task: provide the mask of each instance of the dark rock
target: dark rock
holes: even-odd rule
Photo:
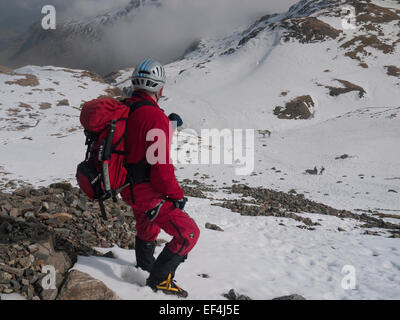
[[[295,98],[286,104],[285,108],[279,107],[274,108],[274,114],[280,119],[307,119],[311,118],[312,114],[310,108],[314,107],[315,103],[310,95],[306,95]]]
[[[238,293],[233,289],[232,289],[227,293],[222,295],[229,300],[253,300],[249,297]]]
[[[272,299],[273,300],[277,301],[280,300],[291,300],[293,301],[308,300],[302,296],[301,296],[297,294],[293,294],[293,295],[284,296]]]
[[[42,300],[56,300],[58,294],[58,290],[56,289],[46,289],[41,292],[40,296]]]
[[[65,282],[60,290],[60,293],[57,299],[60,300],[119,300],[118,296],[111,290],[105,286],[105,284],[98,280],[93,278],[89,275],[85,273],[75,270],[74,270],[69,273],[67,278]]]
[[[205,228],[212,230],[217,231],[223,232],[224,230],[220,227],[214,224],[208,223],[206,223],[205,226]]]
[[[331,95],[329,96],[337,96],[351,92],[358,92],[359,98],[363,98],[366,94],[366,92],[363,88],[348,81],[339,79],[334,79],[338,82],[341,83],[343,87],[339,87],[327,86],[325,87],[330,90],[329,94]]]
[[[116,259],[114,258],[116,258],[112,251],[110,251],[106,253],[103,255],[103,257],[108,258]]]

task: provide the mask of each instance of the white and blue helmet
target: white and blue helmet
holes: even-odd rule
[[[149,59],[140,63],[135,69],[132,75],[132,83],[136,91],[137,90],[144,90],[149,92],[156,93],[165,85],[166,81],[166,75],[165,70],[161,63],[154,60]]]

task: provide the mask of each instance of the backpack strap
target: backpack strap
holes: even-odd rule
[[[120,102],[124,104],[128,107],[130,108],[129,116],[135,111],[144,106],[152,106],[156,108],[157,106],[153,103],[150,101],[144,99],[140,96],[138,95],[134,95],[142,98],[142,100],[134,102],[129,102],[128,104],[128,99],[125,99],[121,101]],[[126,129],[125,132],[121,138],[112,146],[112,153],[115,153],[121,155],[125,155],[125,152],[119,151],[115,149],[123,142],[126,137]],[[117,121],[126,121],[130,118],[122,118]]]
[[[124,166],[127,170],[127,186],[129,186],[129,189],[132,203],[135,204],[135,199],[133,193],[133,186],[136,184],[145,182],[150,180],[146,176],[150,177],[150,165],[146,164],[146,159],[144,159],[137,164],[129,165],[124,160]],[[145,106],[153,106],[154,108],[158,108],[153,102],[145,99],[141,95],[133,93],[132,97],[137,97],[141,99],[134,102],[127,102],[128,98],[120,102],[126,105],[130,108],[129,117],[137,110]],[[123,138],[125,140],[127,133],[127,128],[126,128]],[[139,173],[139,181],[135,176],[136,176],[135,171]],[[132,168],[137,169],[132,171]]]
[[[137,101],[135,102],[131,102],[126,104],[130,109],[129,116],[132,115],[133,112],[141,108],[141,107],[148,106],[152,106],[156,108],[157,108],[155,104],[150,101],[146,100],[142,99],[144,100]]]

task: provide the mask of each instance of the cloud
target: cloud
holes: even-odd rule
[[[129,22],[123,22],[105,30],[103,41],[96,46],[79,43],[76,48],[85,48],[85,55],[98,58],[97,69],[102,73],[118,68],[132,66],[148,56],[165,63],[173,61],[180,57],[195,39],[206,37],[213,37],[231,33],[236,28],[246,26],[265,14],[286,11],[290,5],[297,2],[297,0],[211,0],[162,0],[162,7],[152,7],[144,9]],[[99,56],[99,52],[104,54]]]
[[[265,14],[285,11],[299,0],[151,0],[140,0],[145,2],[156,1],[161,1],[162,7],[143,7],[138,14],[128,21],[122,19],[119,23],[112,26],[108,25],[104,28],[104,35],[100,43],[95,43],[86,39],[74,41],[70,52],[65,52],[65,56],[53,57],[52,63],[78,68],[87,69],[103,74],[119,69],[134,66],[143,58],[151,57],[165,63],[171,62],[182,56],[185,51],[194,40],[205,37],[216,37],[230,34],[236,29],[246,27]],[[6,10],[7,6],[19,9],[21,13],[19,18],[13,19],[9,23],[17,23],[21,21],[29,24],[42,18],[41,9],[43,5],[50,4],[56,6],[58,23],[63,19],[82,21],[87,21],[89,17],[103,14],[112,9],[121,8],[128,4],[131,0],[1,0],[0,9]],[[23,64],[37,63],[33,54],[23,60]],[[8,13],[2,10],[2,15]]]

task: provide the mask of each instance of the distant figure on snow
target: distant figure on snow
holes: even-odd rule
[[[265,138],[267,134],[269,138],[270,136],[271,138],[271,131],[267,130],[260,130],[259,133],[264,136],[262,137]]]
[[[314,169],[309,169],[304,172],[307,174],[314,175],[318,175],[318,170],[316,166],[315,165]]]

